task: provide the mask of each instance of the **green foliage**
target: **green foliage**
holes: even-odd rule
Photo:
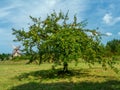
[[[9,60],[11,55],[9,54],[2,53],[1,55],[0,53],[0,61],[7,60]]]
[[[12,60],[18,61],[19,59],[19,61],[22,60],[29,60],[30,58],[31,57],[25,54],[20,55],[22,56],[18,56],[12,57]]]
[[[108,56],[115,55],[120,55],[120,40],[116,39],[114,39],[112,40],[108,42],[107,41],[106,48],[107,54]]]
[[[104,59],[102,59],[104,55],[103,56],[104,49],[100,42],[101,37],[101,33],[100,33],[95,30],[86,29],[84,28],[86,25],[86,21],[81,22],[77,22],[77,19],[76,14],[74,17],[72,22],[69,21],[68,11],[65,15],[61,12],[58,13],[58,14],[54,11],[53,13],[47,16],[47,18],[42,21],[40,18],[34,18],[30,16],[30,17],[33,22],[33,24],[29,26],[29,30],[25,30],[23,29],[19,30],[13,29],[13,35],[17,36],[15,41],[23,42],[22,43],[22,44],[24,47],[24,51],[29,55],[31,55],[30,62],[34,61],[35,59],[39,59],[39,63],[47,61],[56,63],[57,64],[63,64],[65,69],[65,64],[63,63],[67,63],[70,62],[74,60],[77,61],[80,57],[84,61],[88,63],[93,64],[97,62],[102,64],[102,66],[105,66],[106,62]],[[91,33],[91,35],[90,35],[86,33]]]

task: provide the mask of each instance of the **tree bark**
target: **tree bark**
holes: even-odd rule
[[[63,71],[66,72],[68,71],[68,64],[69,63],[65,62],[63,64]]]
[[[39,66],[42,62],[42,55],[40,53],[39,58]]]

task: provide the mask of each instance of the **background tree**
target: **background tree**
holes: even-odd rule
[[[114,39],[112,40],[107,42],[106,46],[107,56],[116,55],[120,55],[120,40],[116,39]]]
[[[7,60],[9,60],[11,56],[12,55],[8,54],[3,53],[1,54],[0,55],[0,61]]]

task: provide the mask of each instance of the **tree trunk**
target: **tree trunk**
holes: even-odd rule
[[[42,62],[42,55],[40,53],[39,58],[39,66]]]
[[[66,72],[68,71],[68,64],[69,63],[65,62],[63,64],[63,71]]]

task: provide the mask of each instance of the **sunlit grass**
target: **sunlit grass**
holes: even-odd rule
[[[106,70],[102,69],[100,65],[96,64],[94,67],[90,68],[89,67],[89,66],[82,62],[83,63],[78,63],[78,64],[76,67],[74,63],[70,63],[69,66],[70,73],[67,75],[58,74],[57,71],[61,68],[62,68],[61,66],[57,67],[55,71],[52,71],[51,68],[52,64],[45,63],[40,65],[32,64],[28,65],[24,63],[26,63],[26,61],[15,62],[11,61],[3,61],[5,62],[0,62],[0,90],[104,90],[108,89],[109,90],[120,90],[120,73],[116,74],[113,70],[109,69],[105,71]],[[119,68],[119,64],[117,67]]]

